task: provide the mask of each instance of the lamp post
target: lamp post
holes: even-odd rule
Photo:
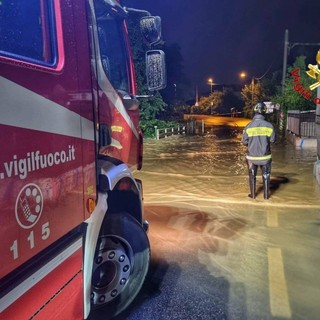
[[[213,79],[211,78],[208,79],[208,83],[210,86],[210,94],[212,94],[213,90]],[[210,104],[210,114],[212,114],[213,105],[213,101],[211,101]]]
[[[174,102],[176,103],[177,90],[177,86],[175,82],[173,85],[174,89]]]
[[[196,86],[196,99],[195,106],[199,106],[199,102],[198,99],[199,101],[198,92],[198,86]]]
[[[209,84],[211,89],[210,88],[210,93],[212,93],[213,81],[213,79],[211,78],[209,78],[208,81]]]

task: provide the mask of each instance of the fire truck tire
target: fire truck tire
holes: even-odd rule
[[[150,260],[150,245],[145,231],[141,225],[129,213],[113,213],[107,214],[102,225],[97,245],[93,267],[91,300],[92,302],[92,310],[90,319],[98,320],[99,319],[110,319],[125,310],[137,295],[143,283],[148,271]]]

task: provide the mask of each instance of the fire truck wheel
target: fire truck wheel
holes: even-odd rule
[[[126,213],[113,213],[107,214],[100,231],[93,267],[92,284],[92,292],[91,296],[94,316],[94,319],[100,319],[99,314],[103,315],[103,319],[106,319],[106,315],[111,318],[124,310],[132,301],[138,293],[143,283],[149,268],[150,256],[150,248],[148,238],[142,226],[130,215]]]

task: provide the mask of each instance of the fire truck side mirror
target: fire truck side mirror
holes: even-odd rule
[[[146,52],[146,65],[147,85],[149,90],[151,91],[160,90],[166,87],[166,74],[165,53],[161,50],[150,50]]]
[[[142,35],[145,41],[151,46],[158,43],[161,39],[161,18],[158,16],[145,16],[140,19],[140,27]]]

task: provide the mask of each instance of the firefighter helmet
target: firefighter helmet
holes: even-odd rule
[[[257,103],[254,107],[253,111],[256,113],[261,114],[265,114],[267,110],[267,106],[262,102],[258,102],[260,103]]]

